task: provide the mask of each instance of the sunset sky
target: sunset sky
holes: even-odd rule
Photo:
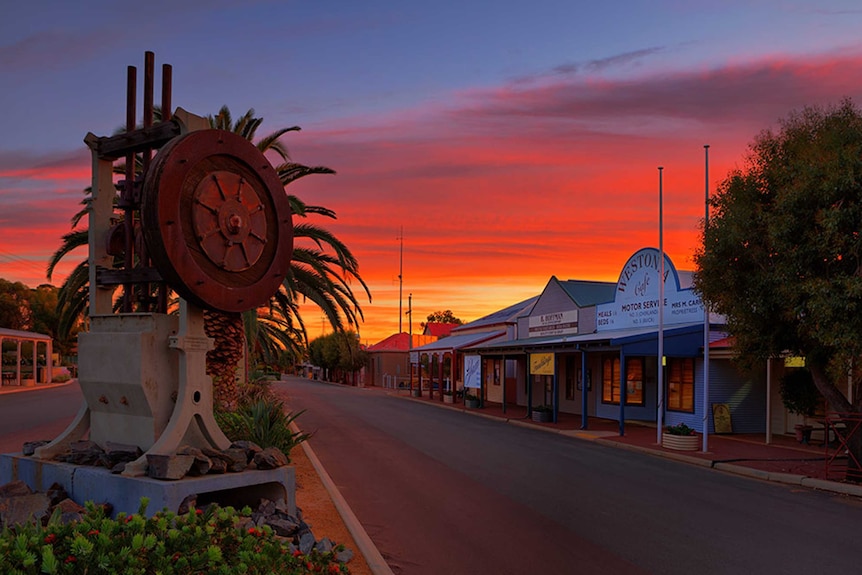
[[[307,202],[336,210],[337,221],[316,220],[352,248],[374,300],[363,299],[362,342],[374,343],[398,331],[400,234],[403,227],[403,311],[413,293],[414,332],[429,313],[449,308],[466,322],[541,292],[550,277],[615,281],[627,257],[643,246],[658,246],[658,166],[664,166],[664,247],[678,269],[691,269],[704,211],[704,144],[710,144],[709,183],[712,190],[733,168],[742,167],[752,138],[803,105],[834,105],[847,96],[862,105],[862,8],[857,0],[708,2],[697,0],[602,2],[539,0],[405,2],[340,0],[315,2],[202,0],[149,2],[34,0],[0,7],[0,108],[5,112],[0,147],[0,278],[35,286],[46,282],[45,265],[69,227],[90,178],[90,157],[82,138],[89,132],[108,136],[124,123],[126,66],[137,66],[141,88],[144,51],[155,51],[158,95],[162,63],[173,65],[173,104],[205,117],[227,104],[237,118],[250,108],[265,120],[259,134],[298,124],[303,129],[284,138],[294,161],[333,168],[337,175],[308,177],[289,190]],[[322,334],[321,313],[308,309],[305,316],[311,338]],[[77,259],[71,256],[50,281],[59,286]]]

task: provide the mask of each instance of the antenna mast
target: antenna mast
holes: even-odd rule
[[[398,333],[402,333],[402,322],[403,282],[403,226],[401,226],[399,238],[396,238],[400,240],[400,250],[399,273],[398,277],[399,281],[399,328]]]

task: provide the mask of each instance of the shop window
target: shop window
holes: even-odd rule
[[[644,360],[640,358],[631,358],[626,361],[626,405],[644,405]],[[620,394],[620,359],[616,357],[604,357],[602,363],[602,403],[619,404]]]
[[[668,411],[680,411],[694,413],[694,358],[668,358],[666,406]]]

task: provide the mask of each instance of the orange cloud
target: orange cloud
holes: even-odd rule
[[[362,304],[366,322],[359,329],[364,342],[375,343],[399,329],[400,234],[403,227],[402,329],[408,330],[408,294],[413,294],[413,330],[433,311],[449,309],[467,322],[541,292],[550,277],[615,281],[626,258],[642,246],[658,246],[658,166],[663,166],[664,248],[679,269],[691,269],[704,211],[704,144],[711,145],[709,184],[712,189],[734,167],[743,166],[748,143],[762,130],[803,105],[829,104],[861,92],[853,79],[862,74],[862,59],[857,53],[799,59],[780,57],[710,69],[647,74],[619,81],[595,78],[589,66],[564,75],[559,71],[493,89],[473,90],[454,95],[449,103],[366,120],[347,117],[285,138],[295,161],[334,168],[338,175],[309,177],[292,184],[290,192],[309,202],[336,210],[337,220],[314,219],[346,243],[360,261],[360,272],[372,291],[373,302]],[[0,221],[10,225],[14,234],[38,229],[40,238],[22,242],[0,226],[0,253],[41,253],[42,263],[58,244],[89,180],[89,162],[82,156],[76,164],[42,171],[37,163],[14,166],[0,158]],[[307,307],[305,320],[312,337],[327,329],[315,310]],[[14,267],[1,259],[2,276]],[[59,187],[69,177],[77,184]],[[5,183],[18,178],[14,189]]]

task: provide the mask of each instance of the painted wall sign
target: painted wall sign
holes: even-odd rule
[[[537,337],[551,335],[574,334],[578,333],[578,309],[529,316],[529,337]]]
[[[554,375],[555,371],[554,366],[554,353],[539,353],[537,354],[530,354],[530,375]]]
[[[678,273],[666,253],[664,257],[664,278],[661,278],[661,258],[658,250],[654,248],[643,248],[630,257],[623,267],[618,280],[615,301],[598,305],[596,309],[597,331],[637,327],[658,327],[660,308],[664,310],[663,323],[667,325],[696,322],[703,319],[704,311],[700,297],[689,288],[681,290]],[[664,280],[664,305],[660,307],[660,284]]]
[[[477,355],[464,355],[464,388],[481,388],[481,356]]]

